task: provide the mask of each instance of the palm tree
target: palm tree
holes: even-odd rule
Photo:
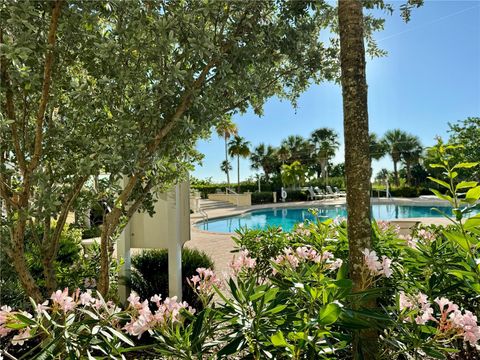
[[[285,164],[281,166],[282,171],[281,172],[282,182],[287,186],[292,185],[295,190],[297,184],[302,185],[305,180],[306,168],[299,161],[295,161],[289,165]]]
[[[266,180],[269,180],[269,175],[273,172],[276,167],[275,148],[269,145],[267,147],[264,143],[260,143],[254,150],[250,155],[250,159],[252,163],[251,167],[256,170],[262,169],[264,173]]]
[[[227,179],[228,177],[229,171],[233,170],[232,169],[232,167],[230,161],[226,160],[223,160],[220,166],[221,171],[227,174]]]
[[[411,181],[412,175],[411,170],[413,165],[417,164],[419,162],[423,149],[419,138],[416,136],[408,134],[405,142],[402,147],[402,160],[405,166],[406,171],[407,175],[407,184],[411,186]]]
[[[308,140],[299,135],[289,135],[286,139],[282,140],[280,148],[283,148],[285,153],[289,154],[288,158],[285,162],[291,163],[294,161],[298,161],[305,165],[307,165],[311,160],[312,146]]]
[[[387,146],[385,142],[378,138],[377,134],[372,132],[371,132],[369,136],[370,140],[370,155],[371,159],[379,160],[384,157],[387,153]]]
[[[329,159],[334,156],[339,147],[338,135],[335,130],[328,128],[321,128],[316,130],[311,134],[310,141],[314,145],[317,158],[320,164],[320,169],[317,168],[317,177],[327,178],[327,166]]]
[[[282,145],[276,150],[276,154],[279,161],[283,164],[290,158],[290,152],[286,145]]]
[[[229,155],[233,157],[237,155],[237,175],[238,173],[237,181],[238,193],[240,193],[240,157],[246,158],[250,155],[250,151],[249,147],[251,142],[246,141],[245,138],[235,135],[234,137],[228,144],[229,147],[228,150]]]
[[[361,269],[364,262],[362,251],[366,248],[372,249],[372,236],[370,224],[371,220],[370,195],[371,159],[370,160],[368,111],[365,50],[364,39],[364,29],[363,0],[338,0],[338,27],[340,39],[340,61],[343,107],[345,154],[345,165],[347,189],[347,217],[350,277],[353,282],[352,292],[364,290],[367,285],[364,282]],[[378,353],[378,333],[373,329],[364,329],[355,334],[352,340],[352,359],[376,358]],[[366,307],[376,308],[375,299],[361,304]]]
[[[386,147],[388,155],[389,154],[393,162],[395,183],[396,187],[400,185],[397,163],[401,161],[402,157],[403,148],[408,138],[408,134],[400,129],[394,129],[386,132],[383,138],[383,141]]]
[[[224,138],[225,144],[225,160],[228,164],[228,141],[232,135],[237,135],[238,129],[235,123],[229,118],[224,118],[221,122],[217,124],[216,129],[218,136]],[[231,165],[229,169],[228,165],[223,171],[227,174],[227,182],[229,188],[230,186],[229,170],[231,170]],[[223,162],[222,165],[223,167]]]

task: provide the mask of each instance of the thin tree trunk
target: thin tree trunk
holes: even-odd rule
[[[225,154],[226,166],[227,184],[230,189],[230,180],[229,176],[228,161],[228,145],[227,138],[225,135]]]
[[[237,186],[238,184],[237,192],[240,193],[240,155],[237,155],[237,170],[238,168],[237,176],[238,174],[237,179]]]
[[[395,161],[393,161],[394,170],[395,184],[398,188],[399,186],[399,177],[397,167],[397,162]]]
[[[408,162],[404,165],[406,165],[407,179],[407,184],[410,186],[412,186],[411,179],[411,166],[409,162]]]
[[[338,14],[340,38],[341,72],[341,78],[343,101],[345,150],[345,166],[347,193],[349,260],[350,275],[353,282],[353,292],[364,289],[361,266],[364,262],[362,251],[366,248],[371,249],[372,245],[371,232],[370,205],[370,175],[371,164],[369,152],[369,134],[366,71],[362,4],[361,0],[338,0]],[[354,359],[375,359],[377,352],[377,334],[372,329],[355,334],[352,349]],[[366,304],[354,304],[354,306],[375,306],[375,302]]]
[[[20,210],[18,219],[12,232],[11,230],[12,247],[9,250],[7,247],[7,254],[16,272],[22,286],[28,296],[33,298],[36,302],[42,300],[42,294],[39,287],[31,274],[25,259],[24,239],[27,217],[24,211]]]

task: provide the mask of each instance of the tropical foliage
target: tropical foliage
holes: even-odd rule
[[[0,334],[12,341],[6,348],[34,359],[71,354],[120,357],[127,352],[155,353],[180,359],[227,358],[231,356],[259,359],[272,358],[317,359],[348,358],[352,350],[352,342],[357,332],[372,329],[381,334],[377,344],[381,358],[399,359],[412,358],[459,359],[476,358],[480,339],[479,313],[480,271],[477,263],[480,229],[480,215],[474,215],[480,195],[480,187],[477,182],[457,182],[454,172],[459,169],[479,166],[473,163],[451,164],[453,146],[437,147],[446,179],[431,179],[445,188],[449,195],[437,194],[452,203],[452,214],[444,214],[452,221],[450,226],[420,226],[410,235],[399,235],[399,229],[384,222],[372,222],[373,248],[362,249],[361,286],[355,290],[348,275],[351,264],[348,254],[347,225],[343,219],[301,223],[290,233],[277,228],[262,230],[240,230],[235,237],[237,250],[231,262],[231,277],[222,281],[211,269],[199,268],[187,281],[201,300],[203,309],[193,309],[189,304],[155,295],[143,302],[135,292],[130,295],[126,309],[122,310],[90,291],[70,293],[66,290],[53,293],[49,301],[32,305],[33,312],[19,311],[4,305],[0,313]],[[371,309],[372,301],[379,306]],[[357,351],[361,351],[362,344],[358,344]]]

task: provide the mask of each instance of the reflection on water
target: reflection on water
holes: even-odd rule
[[[314,216],[308,211],[308,208],[283,208],[281,209],[266,209],[249,212],[242,215],[225,218],[211,220],[206,223],[198,223],[198,228],[205,230],[217,232],[233,232],[237,229],[244,227],[255,229],[264,229],[270,226],[281,226],[285,231],[289,231],[293,228],[295,224],[307,220],[313,220]],[[430,207],[424,206],[409,206],[390,204],[373,204],[371,212],[373,218],[379,220],[425,217],[441,217],[443,216]],[[347,217],[346,207],[341,205],[335,206],[327,206],[316,208],[320,217],[328,218]],[[439,209],[447,214],[451,214],[451,207],[440,207]]]

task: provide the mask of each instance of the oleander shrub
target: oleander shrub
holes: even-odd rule
[[[146,250],[139,254],[132,256],[132,269],[130,278],[124,279],[133,291],[137,292],[142,299],[148,299],[155,294],[168,295],[168,252],[165,248],[158,250]],[[186,279],[196,274],[197,268],[214,268],[213,262],[208,255],[195,249],[183,248],[182,253],[182,283],[183,299],[195,308],[198,308],[201,304],[197,296],[188,284]]]

